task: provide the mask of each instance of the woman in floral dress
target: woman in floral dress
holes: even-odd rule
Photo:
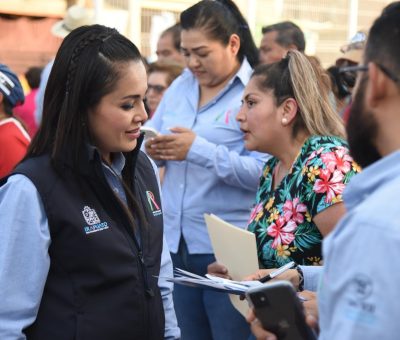
[[[282,61],[269,65],[262,65],[256,68],[244,92],[242,108],[237,117],[245,136],[246,149],[269,153],[273,156],[265,164],[256,198],[256,203],[251,214],[248,227],[256,236],[259,261],[262,268],[275,268],[292,261],[302,265],[322,265],[321,245],[322,237],[329,233],[346,210],[342,201],[342,192],[352,176],[358,172],[359,168],[349,154],[347,143],[344,139],[344,129],[341,119],[332,109],[328,97],[328,88],[325,84],[320,70],[313,66],[303,54],[291,50]]]

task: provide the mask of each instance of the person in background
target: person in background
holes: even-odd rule
[[[3,64],[0,64],[0,178],[1,178],[9,174],[12,170],[25,155],[27,149],[30,142],[30,138],[28,133],[19,121],[13,117],[13,109],[18,105],[24,103],[24,95],[22,86],[16,74],[7,66]]]
[[[150,119],[152,117],[160,102],[165,91],[171,84],[183,71],[183,67],[178,64],[166,62],[154,62],[148,66],[147,70],[148,78],[146,97],[146,102],[148,109],[148,113]]]
[[[331,100],[335,111],[342,117],[347,107],[351,101],[351,89],[348,85],[344,80],[339,68],[336,66],[332,66],[327,69],[327,74],[328,72],[331,82]]]
[[[185,65],[185,61],[180,49],[181,45],[181,27],[180,23],[176,23],[176,24],[168,28],[162,32],[158,40],[156,52],[157,56],[157,60],[162,62],[166,61],[169,62],[173,62],[183,66]]]
[[[174,266],[201,275],[206,274],[208,264],[215,261],[213,251],[203,216],[204,212],[212,213],[237,226],[245,227],[266,155],[247,151],[244,147],[243,135],[235,118],[239,110],[242,93],[251,73],[251,67],[258,62],[258,52],[253,40],[247,23],[233,1],[207,1],[201,1],[181,13],[180,21],[182,26],[181,48],[188,68],[167,89],[153,117],[146,125],[157,129],[162,134],[146,142],[146,152],[161,166],[165,166],[165,175],[163,184],[164,214],[167,239],[172,255]],[[227,339],[246,339],[250,331],[244,319],[233,307],[226,294],[180,286],[174,286],[174,300],[178,321],[182,331],[182,338],[194,340]]]
[[[22,120],[27,128],[29,134],[32,138],[34,136],[37,130],[37,126],[34,115],[35,109],[35,100],[38,89],[40,83],[40,79],[43,68],[39,67],[30,67],[24,74],[30,88],[30,92],[25,96],[25,100],[24,104],[15,107],[14,112],[15,116]]]
[[[172,284],[162,279],[172,275],[172,264],[168,248],[163,237],[163,221],[156,167],[139,148],[143,138],[139,129],[147,118],[143,102],[147,86],[147,77],[140,53],[133,43],[114,29],[99,25],[76,28],[65,38],[55,58],[45,95],[43,121],[24,159],[0,187],[0,288],[0,336],[2,340],[27,338],[45,340],[82,338],[102,340],[117,339],[121,340],[144,339],[155,340],[180,338],[172,298]]]
[[[67,9],[65,17],[61,20],[57,22],[52,26],[51,33],[55,36],[63,39],[73,30],[79,27],[86,25],[91,25],[95,23],[94,13],[88,9],[79,5],[73,5]],[[44,68],[41,74],[40,83],[35,99],[36,106],[35,111],[35,121],[38,127],[40,125],[42,118],[44,97],[47,83],[52,66],[53,66],[54,60],[51,60]]]
[[[305,49],[305,41],[304,34],[298,26],[292,22],[288,21],[284,21],[271,25],[263,27],[262,30],[263,36],[260,44],[259,53],[259,60],[260,64],[269,64],[280,61],[286,55],[289,50],[297,50],[304,53]]]
[[[341,89],[342,95],[346,94],[345,98],[336,97],[337,110],[340,116],[343,117],[344,122],[348,121],[350,109],[351,95],[355,85],[356,73],[350,69],[361,62],[362,54],[364,49],[367,36],[364,32],[360,31],[351,39],[349,43],[341,47],[341,52],[343,53],[340,58],[337,59],[334,68],[334,74],[339,73],[334,78],[336,82],[336,86]]]
[[[344,127],[341,120],[331,107],[328,95],[329,87],[324,81],[319,69],[303,54],[297,51],[289,51],[286,57],[276,64],[257,66],[244,92],[242,108],[237,117],[245,134],[245,145],[247,149],[268,153],[274,155],[265,164],[256,198],[256,202],[249,220],[248,230],[254,232],[256,236],[259,264],[261,268],[277,268],[291,261],[303,266],[320,266],[323,262],[321,247],[322,237],[328,235],[346,210],[342,201],[342,193],[349,180],[360,170],[349,154],[347,143],[344,139]],[[219,263],[209,267],[209,273],[228,276],[230,271]],[[303,290],[303,273],[300,265],[298,275],[292,279],[297,279],[296,285],[299,290]],[[257,279],[271,272],[267,270],[260,270],[250,279]]]
[[[363,167],[363,172],[354,178],[344,192],[344,201],[348,211],[332,232],[324,241],[325,264],[318,293],[318,312],[314,314],[319,316],[319,339],[339,340],[370,340],[375,339],[390,340],[397,337],[400,332],[400,307],[392,300],[398,293],[400,223],[398,217],[398,193],[400,185],[399,167],[400,161],[400,144],[399,140],[400,118],[399,114],[400,96],[400,1],[389,4],[375,21],[370,30],[361,64],[353,67],[353,71],[358,72],[349,119],[346,127],[351,153],[356,161]],[[263,329],[252,313],[248,318],[257,339],[277,339],[277,337]],[[378,211],[385,212],[377,215]]]

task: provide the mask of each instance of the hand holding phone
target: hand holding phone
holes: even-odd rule
[[[311,328],[305,323],[305,317],[302,305],[293,287],[289,282],[283,281],[279,281],[265,284],[261,286],[249,289],[246,293],[246,297],[254,308],[254,312],[257,318],[261,323],[263,328],[273,333],[281,340],[315,340],[316,336]]]
[[[145,139],[152,138],[153,138],[159,135],[159,132],[155,129],[151,127],[146,126],[142,126],[140,129],[140,131],[145,133]]]

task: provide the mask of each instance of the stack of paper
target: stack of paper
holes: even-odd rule
[[[207,289],[238,295],[243,295],[249,288],[262,285],[262,283],[258,281],[235,281],[222,278],[206,274],[206,277],[200,276],[190,272],[177,268],[175,270],[175,276],[172,278],[168,277],[164,278],[165,280],[179,284],[185,285],[198,288]]]

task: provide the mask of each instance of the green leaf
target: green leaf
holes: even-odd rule
[[[312,248],[314,245],[320,243],[322,239],[322,237],[316,226],[308,222],[304,222],[297,227],[295,233],[295,239],[293,242],[294,246],[295,246],[301,251]]]
[[[275,266],[276,254],[276,250],[272,248],[272,246],[273,240],[269,240],[262,248],[262,254],[258,254],[262,256],[258,256],[261,257],[266,268],[274,268]]]

